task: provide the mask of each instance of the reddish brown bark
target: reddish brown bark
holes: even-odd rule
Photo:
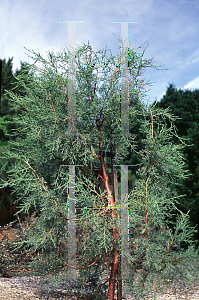
[[[113,228],[113,237],[115,245],[113,251],[114,255],[113,259],[113,263],[110,276],[109,283],[109,287],[108,291],[107,300],[113,300],[114,298],[115,287],[117,272],[118,274],[119,260],[119,250],[117,246],[118,234],[118,230],[117,228]],[[102,157],[100,157],[101,164],[103,177],[105,189],[107,190],[108,201],[108,205],[110,206],[114,206],[114,201],[110,187],[108,181],[108,176],[106,170],[106,168],[104,162],[104,158]],[[111,217],[116,219],[117,215],[116,213],[116,209],[113,209],[111,212]]]
[[[116,277],[118,273],[119,261],[119,250],[120,249],[116,248],[114,250],[114,256],[113,263],[110,276],[109,281],[109,287],[107,296],[106,300],[113,300],[114,298],[115,289]]]
[[[120,276],[121,276],[121,273],[119,271],[121,270],[118,270],[118,274],[117,287],[117,300],[122,300],[122,280]]]
[[[113,262],[110,276],[109,281],[109,285],[107,297],[107,300],[113,300],[114,298],[116,279],[116,277],[118,273],[119,261],[119,249],[117,241],[119,236],[119,232],[118,228],[113,227],[113,238],[114,242],[113,257]],[[99,124],[99,118],[97,121],[97,126],[99,133],[99,153],[98,157],[99,157],[101,163],[102,173],[102,178],[104,185],[105,188],[107,192],[108,205],[110,206],[114,206],[114,201],[113,194],[110,188],[108,180],[108,177],[105,164],[104,162],[104,158],[102,154],[102,147],[101,126],[103,122],[103,119]],[[117,216],[116,209],[112,209],[111,213],[111,217],[116,219]]]

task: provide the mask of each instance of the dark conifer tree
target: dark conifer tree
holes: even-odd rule
[[[11,102],[8,94],[6,94],[6,90],[9,91],[13,91],[16,95],[20,96],[24,96],[23,86],[19,86],[18,82],[15,77],[24,74],[28,74],[27,64],[21,62],[21,69],[16,71],[14,75],[12,68],[13,68],[12,64],[13,56],[6,62],[6,58],[1,61],[2,65],[1,87],[0,126],[0,152],[4,149],[10,149],[11,145],[10,145],[9,141],[17,139],[16,130],[13,135],[13,130],[18,128],[20,125],[15,123],[15,116],[20,114],[21,112],[25,110],[22,106],[18,107]],[[10,187],[0,188],[0,225],[2,226],[17,218],[13,215],[17,212],[16,206],[12,203],[15,201],[16,195],[12,194],[12,190]],[[10,159],[6,169],[0,176],[5,180],[7,177],[7,173],[5,172],[9,170],[10,163]],[[4,165],[5,161],[1,158],[0,165],[0,169]]]
[[[187,146],[183,150],[184,155],[186,159],[186,167],[190,172],[190,176],[181,183],[178,188],[179,192],[184,195],[180,202],[178,206],[181,209],[185,212],[190,210],[191,221],[193,225],[198,225],[198,232],[194,235],[195,239],[199,241],[199,90],[177,90],[174,84],[169,84],[166,93],[161,100],[157,103],[157,107],[166,109],[166,108],[170,107],[174,115],[179,117],[175,122],[178,134],[181,138],[185,138],[187,142]],[[178,143],[178,139],[174,138],[174,142]]]

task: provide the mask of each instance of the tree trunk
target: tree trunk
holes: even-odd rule
[[[117,242],[119,238],[119,232],[118,228],[112,227],[113,233],[113,239],[114,243],[113,252],[114,255],[112,268],[109,281],[109,287],[107,296],[107,300],[112,300],[114,299],[115,285],[116,277],[118,272],[119,260],[119,248],[117,244]],[[108,204],[109,206],[113,207],[111,211],[111,217],[115,219],[116,219],[117,215],[116,209],[114,207],[114,199],[112,194],[113,194],[110,188],[108,181],[108,177],[105,164],[104,162],[104,158],[102,154],[102,143],[100,146],[100,152],[99,157],[101,164],[103,177],[102,177],[107,194]]]
[[[121,269],[119,265],[118,269],[117,282],[117,298],[115,299],[119,300],[122,300],[122,282],[121,273]],[[120,264],[120,259],[119,262]]]
[[[119,251],[120,247],[118,242],[119,234],[118,236],[119,230],[117,229],[113,229],[115,241],[114,255],[114,259],[113,263],[110,277],[109,282],[109,288],[107,298],[107,300],[112,300],[114,299],[115,285],[115,281],[117,277],[117,300],[122,300],[122,281],[120,277],[119,267],[120,259]],[[114,157],[115,153],[115,149],[113,149],[113,155],[111,158],[112,179],[112,181],[114,202],[116,203],[117,202],[118,204],[118,186],[117,173],[117,169]]]

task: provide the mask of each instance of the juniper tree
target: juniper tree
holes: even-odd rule
[[[191,238],[194,232],[189,222],[189,215],[179,211],[171,230],[170,226],[172,213],[180,196],[172,188],[188,175],[184,169],[184,160],[181,149],[185,146],[182,141],[178,145],[172,144],[171,137],[175,134],[174,117],[167,109],[157,109],[153,105],[148,112],[142,103],[139,110],[131,105],[136,97],[142,98],[143,72],[149,66],[153,67],[152,60],[143,58],[143,54],[129,48],[128,53],[129,95],[129,105],[130,127],[138,120],[140,121],[140,131],[145,137],[143,141],[144,149],[138,152],[141,162],[137,173],[139,177],[129,195],[118,196],[117,202],[110,187],[111,180],[107,174],[107,165],[111,159],[106,154],[112,154],[112,165],[120,163],[120,157],[127,158],[129,146],[132,152],[136,151],[135,135],[120,135],[120,110],[121,88],[120,84],[121,72],[121,54],[114,56],[105,49],[95,53],[88,44],[76,49],[75,59],[76,67],[76,125],[73,121],[74,135],[68,135],[68,118],[69,52],[65,49],[56,55],[49,52],[47,59],[32,51],[35,63],[31,65],[28,73],[18,75],[16,79],[26,92],[24,96],[18,96],[12,92],[8,92],[15,106],[21,106],[26,109],[14,120],[20,124],[17,141],[11,141],[13,149],[3,153],[3,159],[13,159],[12,167],[9,171],[9,180],[2,182],[1,186],[11,186],[18,196],[17,201],[22,199],[21,212],[27,213],[33,206],[37,214],[34,230],[30,230],[27,237],[16,243],[16,251],[26,244],[34,247],[37,255],[30,265],[33,274],[53,274],[57,282],[65,280],[65,285],[69,283],[68,275],[71,269],[78,270],[79,277],[71,283],[81,292],[85,286],[90,287],[93,299],[105,298],[112,300],[114,296],[116,279],[120,265],[121,226],[128,226],[128,224],[120,224],[122,209],[128,202],[129,218],[129,276],[121,279],[127,291],[133,291],[138,299],[143,296],[147,288],[151,288],[154,292],[163,278],[165,285],[168,278],[175,281],[181,269],[188,271],[187,262],[193,262],[197,255]],[[77,222],[75,227],[77,244],[76,265],[72,265],[68,257],[68,247],[70,240],[68,225],[70,221]],[[72,217],[68,208],[71,180],[75,191],[76,215]],[[180,249],[183,241],[188,242],[188,250]],[[75,171],[75,180],[70,174],[71,165]],[[164,120],[168,120],[172,123],[168,129]],[[171,251],[176,246],[179,252]],[[106,270],[105,278],[100,277]],[[163,226],[168,230],[162,231]],[[119,135],[113,137],[114,133]]]

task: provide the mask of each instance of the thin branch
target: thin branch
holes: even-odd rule
[[[50,96],[45,88],[43,88],[43,87],[40,83],[36,81],[37,84],[44,90],[47,95],[49,100],[50,100],[53,110],[54,111],[57,124],[58,126],[58,122],[57,118],[55,108]]]
[[[64,261],[64,265],[66,265],[71,268],[76,269],[85,269],[90,267],[94,265],[100,260],[101,256],[107,253],[107,252],[111,252],[113,250],[108,250],[106,253],[106,251],[103,253],[101,255],[98,259],[89,265],[84,267],[77,267],[71,266],[65,262]]]
[[[152,139],[153,137],[153,118],[152,111],[150,109],[151,121],[151,125],[152,135]]]
[[[146,241],[148,238],[148,220],[147,217],[148,219],[147,208],[147,191],[148,193],[147,188],[147,180],[146,183]]]

